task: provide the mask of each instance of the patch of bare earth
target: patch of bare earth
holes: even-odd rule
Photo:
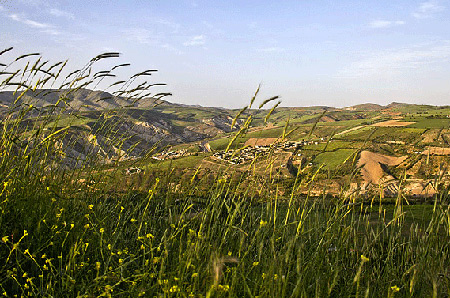
[[[450,148],[436,147],[429,147],[429,148],[423,151],[422,154],[425,155],[450,155]]]
[[[402,127],[410,125],[416,123],[414,122],[407,122],[396,120],[389,120],[387,121],[379,122],[371,125],[371,126],[380,127]]]
[[[418,181],[413,181],[408,184],[405,188],[404,190],[405,194],[415,197],[428,197],[432,196],[436,194],[436,190],[434,189],[430,183],[425,183],[421,180],[416,180]]]
[[[361,174],[365,182],[369,183],[378,184],[383,177],[388,176],[383,169],[382,165],[389,166],[395,166],[401,164],[408,157],[406,156],[397,157],[384,155],[367,151],[362,151],[360,158],[358,162],[358,167],[361,168]]]
[[[266,146],[271,145],[274,143],[278,140],[280,139],[276,138],[249,138],[245,143],[244,145],[247,146]]]
[[[320,121],[327,122],[335,122],[336,120],[328,116],[323,116],[320,120]]]
[[[262,131],[274,128],[277,127],[271,122],[267,122],[265,126],[261,126],[253,127],[248,130],[250,132]]]

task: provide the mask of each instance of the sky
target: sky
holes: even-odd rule
[[[91,58],[105,51],[116,51],[122,53],[117,62],[132,64],[120,74],[126,76],[143,70],[156,68],[160,71],[151,79],[168,84],[164,90],[174,94],[168,100],[172,102],[195,105],[237,108],[247,105],[257,87],[261,84],[260,100],[277,95],[281,97],[283,106],[327,106],[342,107],[365,103],[388,104],[392,102],[401,102],[440,105],[450,104],[450,0],[378,0],[374,1],[348,0],[284,0],[276,1],[254,0],[204,0],[114,0],[0,0],[0,48],[14,47],[13,56],[39,51],[45,58],[55,61],[67,59],[74,69],[85,64]]]

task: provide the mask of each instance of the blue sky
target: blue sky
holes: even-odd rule
[[[153,80],[168,83],[166,90],[174,93],[169,101],[208,106],[241,107],[247,104],[258,84],[262,84],[261,100],[269,96],[280,95],[284,106],[300,106],[323,105],[340,107],[369,102],[387,104],[393,101],[441,105],[450,103],[450,0],[409,1],[330,1],[321,0],[273,1],[219,1],[183,0],[178,1],[124,0],[107,1],[103,0],[76,1],[56,0],[0,0],[0,48],[15,46],[15,55],[38,51],[46,58],[56,61],[69,58],[72,67],[81,66],[94,56],[105,51],[118,51],[123,54],[118,61],[133,64],[121,75],[126,76],[152,67],[160,70]]]

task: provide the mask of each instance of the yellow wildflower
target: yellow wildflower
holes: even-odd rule
[[[227,292],[229,289],[229,285],[218,285],[218,289],[221,291],[223,291]]]

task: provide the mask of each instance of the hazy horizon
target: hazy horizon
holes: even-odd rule
[[[91,57],[106,51],[117,51],[123,54],[119,62],[132,64],[120,74],[125,76],[154,67],[160,71],[152,80],[168,83],[165,91],[173,93],[170,102],[193,105],[239,108],[248,103],[258,84],[262,85],[260,99],[279,94],[284,106],[300,107],[315,106],[345,107],[367,103],[385,105],[396,102],[436,105],[448,105],[450,97],[450,85],[445,81],[450,75],[450,27],[449,0],[425,1],[378,1],[370,4],[357,1],[285,1],[281,2],[255,1],[167,1],[161,2],[137,1],[117,1],[113,2],[85,1],[0,0],[0,7],[2,48],[13,46],[15,55],[39,51],[45,59],[56,60],[69,59],[73,67],[84,65]],[[1,56],[0,63],[7,58]]]

